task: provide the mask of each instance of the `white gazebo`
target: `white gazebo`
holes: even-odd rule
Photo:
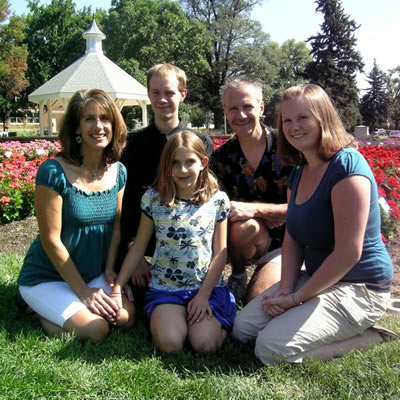
[[[150,103],[147,94],[146,88],[135,79],[115,64],[103,54],[102,47],[102,41],[106,37],[99,29],[94,19],[91,26],[82,36],[86,41],[86,50],[85,55],[80,58],[68,67],[59,73],[37,89],[28,96],[29,101],[39,104],[40,130],[40,135],[44,136],[44,131],[43,116],[45,107],[47,108],[48,128],[48,133],[50,136],[53,132],[52,122],[54,113],[64,112],[69,101],[73,94],[78,90],[93,88],[103,89],[113,98],[120,109],[129,105],[136,105],[141,107],[142,111],[142,122],[143,126],[147,126],[147,114],[146,105]]]

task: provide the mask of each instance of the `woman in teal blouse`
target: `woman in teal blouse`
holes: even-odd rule
[[[100,341],[108,334],[110,324],[125,327],[132,326],[134,318],[134,306],[123,296],[122,318],[116,319],[118,307],[113,300],[112,288],[114,280],[114,263],[120,239],[120,216],[122,200],[126,179],[126,168],[118,161],[125,145],[127,131],[120,112],[109,95],[100,89],[77,91],[72,98],[66,111],[59,135],[62,149],[56,158],[42,164],[37,173],[35,195],[35,209],[40,233],[28,250],[18,281],[21,296],[38,315],[45,331],[50,334],[55,333],[72,332],[80,337]]]

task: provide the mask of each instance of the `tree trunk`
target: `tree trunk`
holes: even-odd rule
[[[216,110],[214,110],[214,128],[223,131],[224,129],[224,115],[222,110],[220,109]]]

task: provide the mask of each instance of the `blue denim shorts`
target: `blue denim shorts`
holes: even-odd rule
[[[226,285],[222,287],[215,287],[210,295],[209,302],[211,309],[217,319],[226,330],[231,330],[236,314],[236,308],[234,296],[233,296]],[[186,306],[195,297],[199,290],[184,290],[172,291],[151,289],[146,292],[144,302],[144,310],[148,318],[150,319],[152,313],[157,306],[163,304],[176,304]]]

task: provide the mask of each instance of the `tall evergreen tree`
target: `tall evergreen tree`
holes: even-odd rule
[[[360,121],[358,89],[356,83],[356,72],[362,72],[364,66],[360,53],[355,50],[356,40],[354,32],[360,27],[344,11],[340,0],[316,0],[316,11],[324,13],[324,20],[321,26],[321,32],[311,37],[307,40],[312,46],[311,55],[313,59],[306,67],[305,76],[308,80],[323,87],[332,98],[348,130]]]
[[[360,110],[365,125],[369,126],[370,131],[373,132],[376,127],[382,127],[385,123],[387,119],[388,104],[387,83],[387,79],[386,75],[379,67],[375,59],[374,61],[372,69],[367,76],[367,80],[371,88],[369,88],[361,99]]]

